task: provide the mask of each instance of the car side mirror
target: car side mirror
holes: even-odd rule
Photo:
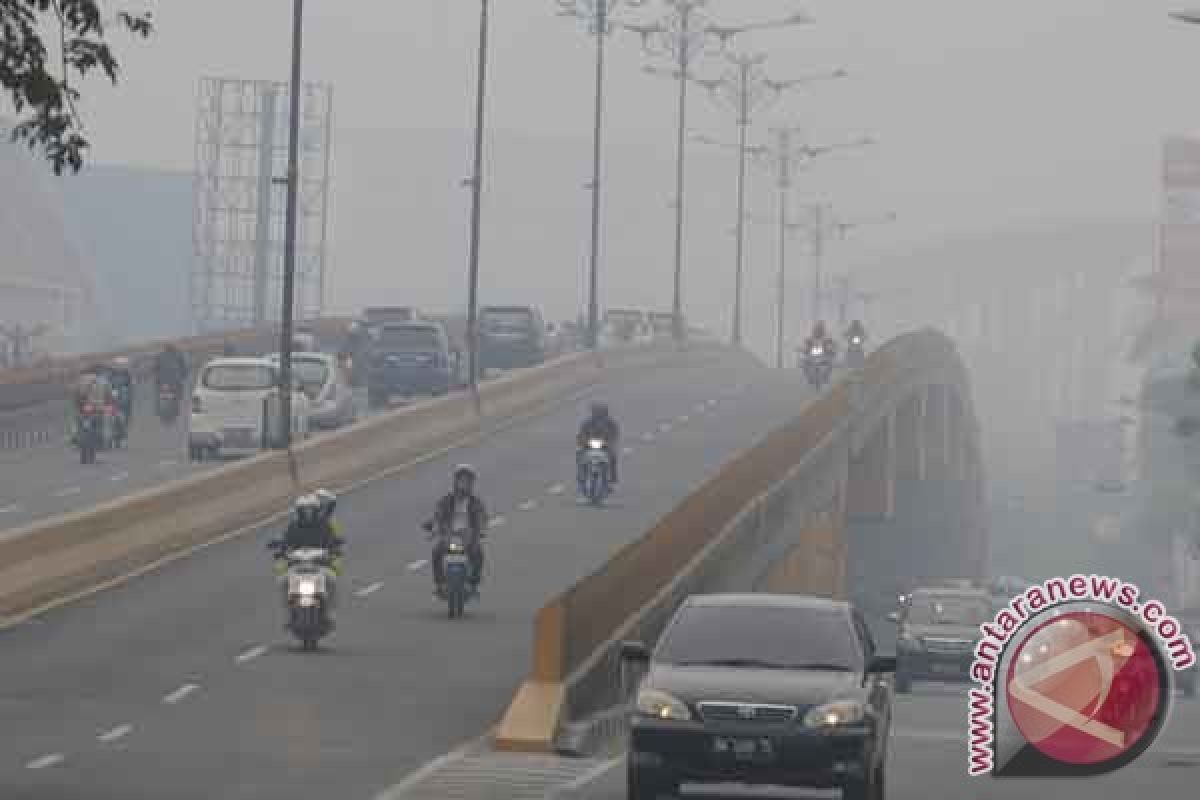
[[[887,614],[887,619],[891,622],[895,623],[899,623],[900,619],[900,615],[898,611],[893,611]]]
[[[874,656],[868,665],[867,670],[868,674],[876,674],[895,673],[897,669],[897,660],[896,656]]]
[[[625,641],[620,646],[620,658],[623,663],[633,663],[644,664],[649,662],[650,658],[650,651],[644,643],[635,641]]]

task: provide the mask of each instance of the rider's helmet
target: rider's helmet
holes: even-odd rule
[[[317,490],[314,494],[318,501],[320,506],[321,514],[324,519],[330,519],[334,512],[337,501],[337,496],[332,492],[323,488]]]
[[[293,515],[296,522],[301,525],[313,525],[317,520],[321,510],[321,503],[317,496],[313,494],[305,494],[295,500],[293,508]]]
[[[477,477],[475,469],[471,466],[466,464],[460,464],[454,470],[452,476],[455,491],[465,494],[470,493],[473,489]]]
[[[814,326],[813,333],[813,337],[819,339],[826,338],[827,334],[825,323],[822,321],[818,321]]]

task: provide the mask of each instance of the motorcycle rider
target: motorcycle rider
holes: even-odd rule
[[[331,529],[340,547],[344,545],[345,539],[342,526],[334,516],[337,503],[337,496],[332,492],[323,488],[317,490],[314,494],[319,503],[320,509],[319,513],[321,520],[327,523]],[[341,558],[338,554],[333,561],[335,573],[341,573]]]
[[[590,415],[582,424],[577,437],[577,481],[581,486],[584,479],[582,454],[587,445],[589,439],[599,439],[605,442],[610,464],[610,478],[613,485],[618,484],[618,472],[617,445],[620,432],[617,424],[610,414],[608,405],[604,403],[593,403]]]
[[[187,378],[189,370],[187,362],[184,356],[173,343],[168,343],[156,358],[154,369],[157,387],[170,386],[175,390],[177,397],[182,397],[184,383]]]
[[[456,467],[452,475],[453,485],[452,491],[441,498],[436,505],[434,517],[424,525],[435,541],[432,557],[435,593],[438,598],[445,598],[444,558],[447,550],[447,536],[453,532],[463,536],[472,568],[471,585],[471,594],[477,593],[482,577],[484,562],[482,540],[486,535],[488,516],[484,503],[475,495],[476,473],[473,467],[463,464]]]
[[[290,523],[284,534],[281,547],[276,553],[276,573],[280,575],[286,607],[286,584],[287,553],[298,548],[318,548],[330,551],[332,556],[330,568],[333,577],[328,581],[329,617],[332,622],[337,605],[336,579],[340,574],[341,565],[340,552],[342,541],[337,531],[326,516],[322,514],[321,500],[314,494],[305,494],[295,500]]]
[[[856,338],[860,339],[860,344],[865,342],[866,332],[861,320],[855,319],[851,323],[845,334],[847,340],[852,341]]]
[[[77,378],[72,389],[72,401],[70,405],[70,440],[78,445],[78,435],[85,407],[90,405],[98,409],[107,404],[110,395],[108,386],[99,367],[95,366],[80,373]]]
[[[131,422],[134,404],[134,396],[135,384],[129,358],[122,356],[113,359],[107,369],[107,376],[109,383],[113,390],[117,406],[122,416],[122,424],[127,435]]]
[[[804,347],[804,357],[808,358],[816,346],[820,345],[823,350],[823,357],[825,360],[832,361],[836,352],[835,343],[833,339],[829,334],[823,321],[818,321],[814,326],[813,330],[809,337],[805,340]]]

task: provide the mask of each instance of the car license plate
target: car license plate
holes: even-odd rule
[[[447,565],[465,565],[468,560],[466,555],[462,554],[447,554],[445,561]]]
[[[715,737],[714,742],[714,750],[717,754],[729,755],[738,760],[751,760],[770,757],[773,752],[770,740],[766,739]]]

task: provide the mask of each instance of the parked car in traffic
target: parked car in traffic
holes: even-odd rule
[[[278,403],[279,365],[267,358],[243,358],[215,358],[202,368],[193,391],[188,434],[189,454],[192,460],[257,453],[268,440],[267,415],[274,413],[269,398]],[[294,378],[291,405],[291,429],[293,439],[303,439],[309,435],[309,418],[310,402],[299,381]]]
[[[480,364],[482,369],[515,369],[535,366],[544,362],[547,356],[546,325],[539,310],[530,306],[486,306],[481,309],[479,319],[480,343]]]
[[[878,655],[863,615],[851,605],[820,597],[762,594],[719,594],[689,596],[667,626],[652,654],[642,642],[625,642],[621,652],[624,668],[638,663],[648,668],[636,692],[627,753],[627,797],[631,800],[651,800],[661,794],[677,796],[682,783],[733,783],[815,789],[840,789],[847,800],[882,797],[887,746],[892,720],[892,694],[884,675],[895,669],[895,657]]]
[[[353,423],[357,417],[352,393],[347,378],[334,355],[320,352],[301,352],[292,354],[292,371],[310,402],[309,425],[314,428],[332,429]],[[281,357],[277,353],[269,356],[270,361],[278,365]]]
[[[414,397],[420,395],[442,396],[454,387],[454,365],[447,336],[441,324],[433,321],[421,321],[399,324],[387,324],[373,331],[368,380],[370,405],[375,408],[386,406],[392,396]]]
[[[889,619],[897,623],[897,647],[896,692],[909,693],[914,680],[969,681],[975,647],[981,636],[980,626],[988,622],[995,612],[993,595],[986,589],[943,587],[919,587],[901,598],[900,607],[889,615]]]

